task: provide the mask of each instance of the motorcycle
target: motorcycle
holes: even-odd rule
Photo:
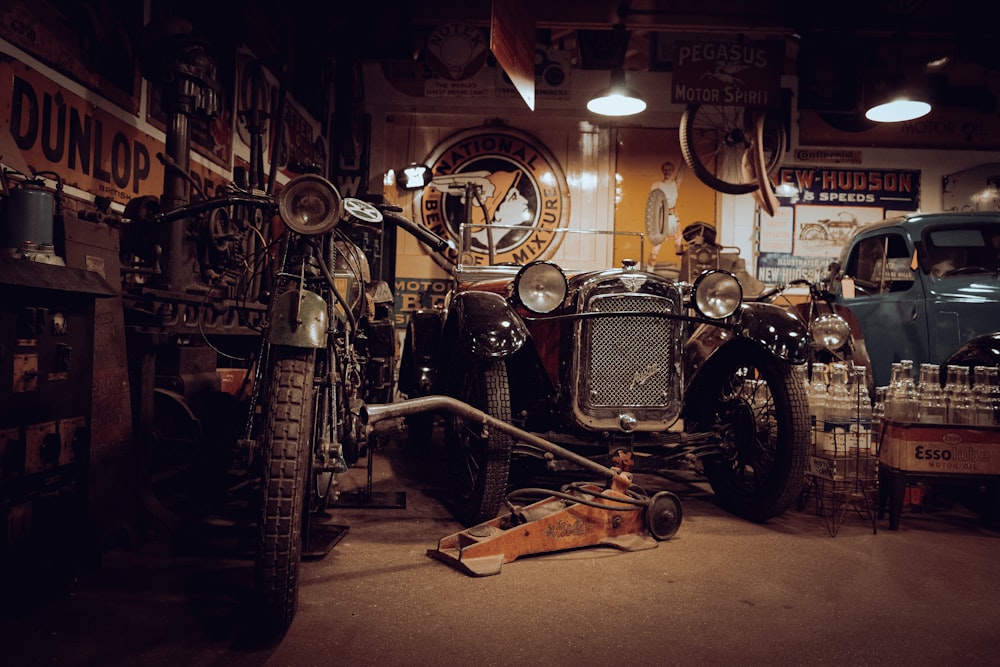
[[[816,283],[806,279],[797,279],[766,289],[752,300],[779,305],[795,312],[807,323],[809,339],[807,371],[811,380],[813,363],[828,363],[843,362],[858,367],[865,367],[869,396],[874,396],[874,384],[871,364],[861,327],[853,313],[847,308],[836,303],[834,295],[827,288],[825,283]]]
[[[447,242],[398,214],[400,210],[342,196],[328,180],[316,175],[300,175],[285,184],[277,198],[245,192],[203,200],[159,214],[147,222],[155,225],[186,218],[196,227],[204,226],[216,212],[239,208],[264,214],[253,216],[270,224],[273,212],[280,216],[272,236],[243,219],[231,218],[241,240],[268,239],[252,263],[264,273],[238,276],[238,292],[259,284],[267,308],[261,313],[259,350],[254,361],[248,421],[242,444],[251,479],[259,481],[258,541],[254,581],[266,627],[286,629],[296,610],[298,568],[308,513],[320,511],[337,496],[335,476],[357,460],[368,445],[369,430],[358,418],[362,406],[370,402],[387,402],[391,396],[396,352],[391,296],[385,283],[373,281],[367,257],[348,232],[352,226],[372,227],[389,221],[439,251]]]
[[[336,476],[349,468],[369,445],[372,429],[358,418],[366,402],[389,402],[393,396],[396,347],[393,299],[388,283],[373,279],[368,257],[357,239],[391,223],[439,252],[447,246],[443,239],[401,215],[398,207],[341,195],[332,182],[304,167],[275,193],[277,180],[274,160],[269,178],[263,178],[262,150],[263,110],[247,110],[251,149],[249,169],[237,172],[234,182],[212,195],[200,191],[187,171],[190,139],[185,122],[170,121],[166,155],[158,156],[165,166],[164,197],[138,197],[126,205],[121,232],[127,335],[136,357],[151,350],[160,357],[141,366],[158,368],[139,385],[157,384],[154,401],[171,397],[202,424],[227,419],[206,409],[205,393],[196,390],[221,354],[220,339],[249,352],[244,378],[245,422],[236,447],[251,484],[252,510],[256,512],[255,597],[254,623],[265,633],[280,633],[289,627],[297,608],[299,568],[311,516],[338,498]],[[165,57],[144,68],[144,74],[171,86],[177,79],[186,96],[171,112],[176,116],[192,116],[190,89],[200,86],[207,92],[195,100],[211,100],[210,69],[179,68],[175,59]],[[183,35],[170,35],[163,48],[180,42],[179,56],[201,64],[200,43]],[[270,127],[271,136],[282,137],[280,106]],[[161,429],[172,426],[154,415],[146,421]],[[203,359],[198,368],[183,367],[188,357]],[[160,369],[162,358],[169,356],[176,367]],[[167,388],[160,378],[173,376]],[[260,104],[267,96],[254,95]]]

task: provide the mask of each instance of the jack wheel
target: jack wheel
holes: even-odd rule
[[[647,528],[654,538],[661,541],[668,540],[675,535],[681,524],[683,512],[679,498],[674,493],[663,491],[654,495],[646,509],[645,519]]]

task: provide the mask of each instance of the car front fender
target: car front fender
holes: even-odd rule
[[[437,369],[437,356],[439,352],[444,311],[437,309],[420,309],[412,311],[409,315],[401,358],[398,384],[400,392],[412,398],[429,394],[434,386]]]
[[[525,322],[502,296],[494,293],[469,291],[456,294],[449,307],[449,323],[446,327],[453,333],[442,341],[447,345],[454,345],[461,352],[481,358],[501,358],[510,356],[520,349],[528,339],[529,335]]]
[[[685,344],[684,355],[688,382],[710,357],[725,345],[735,340],[750,340],[790,363],[804,363],[808,357],[808,331],[804,320],[795,313],[787,309],[767,303],[752,302],[743,304],[729,321],[729,327],[706,324],[699,325]]]
[[[948,365],[966,365],[971,368],[977,365],[988,366],[995,366],[1000,365],[1000,331],[972,338],[949,355],[941,365],[943,369]]]

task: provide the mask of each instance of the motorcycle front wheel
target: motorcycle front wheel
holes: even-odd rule
[[[311,440],[314,366],[315,350],[278,347],[274,349],[272,377],[268,393],[264,398],[266,419],[261,441],[263,456],[263,474],[255,571],[255,590],[259,604],[258,619],[262,631],[279,634],[288,628],[296,611],[298,591],[298,580],[310,459],[309,444]]]

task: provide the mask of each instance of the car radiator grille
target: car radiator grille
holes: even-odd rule
[[[643,316],[589,318],[584,322],[580,367],[585,376],[581,385],[585,390],[581,396],[584,409],[615,406],[632,407],[650,407],[670,405],[675,400],[678,383],[675,375],[678,323],[673,319]],[[677,313],[677,309],[671,300],[663,297],[639,294],[600,295],[590,301],[588,308],[591,312],[616,312],[623,311]]]

